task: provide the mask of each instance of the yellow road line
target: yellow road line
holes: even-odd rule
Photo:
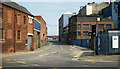
[[[22,63],[25,64],[26,62],[21,61],[17,61],[18,63]]]

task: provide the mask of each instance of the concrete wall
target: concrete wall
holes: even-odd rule
[[[86,15],[91,15],[92,13],[92,6],[87,5],[86,8]]]

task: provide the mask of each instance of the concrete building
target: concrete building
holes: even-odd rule
[[[92,2],[94,3],[88,3],[87,5],[83,6],[81,6],[79,11],[78,15],[88,15],[97,14],[101,14],[102,13],[102,9],[110,5],[109,4],[108,2],[104,2],[99,4]]]
[[[111,5],[103,9],[103,18],[108,18],[113,20],[114,22],[114,29],[120,29],[120,1],[118,2],[114,2],[110,4]],[[109,11],[109,12],[108,13],[108,11]]]
[[[40,45],[41,47],[46,45],[47,44],[47,40],[45,40],[47,37],[47,30],[46,23],[42,17],[40,16],[35,16],[37,19],[41,24],[40,39]]]
[[[98,17],[97,16],[89,15],[76,15],[72,16],[69,20],[69,27],[68,25],[69,29],[68,36],[69,40],[68,38],[69,43],[68,41],[69,44],[74,44],[80,46],[86,47],[90,47],[92,45],[88,45],[91,43],[90,38],[91,40],[91,36],[88,36],[88,32],[92,31],[91,30],[91,26],[92,24],[96,24],[97,22],[97,31],[99,32],[104,30],[102,29],[109,29],[113,28],[113,21],[109,19],[100,19],[100,21],[96,21],[96,20]]]
[[[69,12],[63,14],[62,15],[59,20],[59,41],[63,41],[65,39],[61,38],[63,37],[63,28],[67,26],[68,26],[69,20],[69,19],[73,14]]]
[[[67,44],[68,44],[68,28],[69,30],[68,26],[67,26],[63,28],[63,35],[62,39],[63,37],[63,42]]]
[[[34,49],[40,48],[40,36],[41,26],[41,22],[36,18],[34,18]]]
[[[33,16],[26,8],[22,6],[17,4],[18,3],[10,2],[3,2],[2,5],[2,7],[0,7],[0,15],[2,15],[1,18],[2,23],[1,21],[0,24],[0,32],[3,34],[0,34],[0,44],[3,44],[1,45],[2,47],[2,51],[3,53],[12,52],[26,51],[34,49],[33,48],[33,42],[32,44],[33,38],[33,29],[34,27]]]

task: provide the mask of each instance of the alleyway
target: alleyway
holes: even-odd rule
[[[3,67],[34,67],[32,66],[37,67],[116,67],[118,66],[118,62],[117,61],[113,62],[106,62],[108,61],[104,62],[106,61],[102,62],[103,61],[99,62],[98,63],[98,59],[95,63],[95,61],[85,61],[88,60],[89,58],[90,57],[85,58],[86,60],[83,60],[83,57],[79,58],[78,55],[80,56],[80,53],[83,51],[88,51],[92,52],[91,50],[85,49],[84,48],[75,46],[69,45],[64,44],[57,41],[48,41],[52,44],[48,46],[47,46],[42,49],[41,49],[34,51],[25,53],[21,53],[11,54],[8,56],[7,54],[3,55],[2,63]],[[116,59],[118,57],[114,56],[112,56]],[[93,56],[90,56],[91,60],[92,59],[91,57]],[[90,54],[89,52],[88,56]],[[98,56],[97,58],[99,58]],[[95,57],[94,59],[96,59]]]

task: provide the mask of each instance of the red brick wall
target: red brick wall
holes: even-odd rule
[[[15,52],[22,51],[26,51],[27,49],[27,45],[25,45],[27,42],[27,34],[28,32],[33,33],[34,23],[32,24],[28,24],[28,15],[24,13],[17,10],[15,10],[9,7],[3,5],[2,7],[3,9],[3,21],[2,25],[3,29],[3,36],[4,40],[2,42],[2,49],[3,53],[12,52],[14,51],[14,45],[15,47]],[[21,38],[18,42],[17,37],[17,30],[20,30],[21,34],[20,32],[20,38]],[[26,16],[26,24],[23,23],[23,16]],[[19,16],[17,15],[17,23],[14,21],[16,21],[15,18],[15,14],[20,14]],[[14,35],[15,33],[15,37]]]
[[[71,26],[72,26],[73,30],[72,28],[72,32],[75,32],[76,32],[77,35],[78,36],[74,36],[73,33],[71,33],[71,36],[69,33],[71,41],[69,41],[69,43],[74,44],[74,39],[80,39],[91,38],[91,36],[85,36],[83,35],[83,31],[91,31],[91,24],[96,24],[96,22],[75,22],[68,25]],[[114,28],[113,21],[98,21],[98,24],[104,24],[104,28],[106,29],[106,24],[111,24],[112,26],[112,30]],[[89,29],[83,29],[83,24],[89,24]],[[81,24],[81,29],[78,29],[78,24]],[[80,35],[79,37],[77,32],[79,31],[81,32],[81,37]],[[75,30],[73,27],[75,24],[77,29]],[[103,29],[97,29],[97,31],[103,31]],[[98,25],[97,26],[98,28]]]

